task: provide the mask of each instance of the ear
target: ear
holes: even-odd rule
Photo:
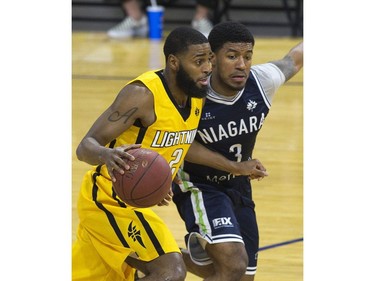
[[[214,52],[211,59],[211,63],[212,67],[215,67],[216,65],[216,55]]]
[[[178,71],[179,69],[180,60],[174,55],[172,54],[168,56],[168,63],[171,69],[175,71]]]

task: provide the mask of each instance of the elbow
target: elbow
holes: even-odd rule
[[[83,161],[82,143],[80,143],[77,148],[76,151],[76,155],[78,159],[78,160]]]
[[[295,69],[296,67],[297,73],[303,66],[303,57],[301,56],[302,57],[298,60],[297,61],[295,64]]]
[[[185,160],[189,162],[192,162],[191,156],[190,158],[188,153],[187,153],[184,159]]]

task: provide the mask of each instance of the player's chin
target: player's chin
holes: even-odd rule
[[[208,85],[206,85],[198,84],[197,87],[199,89],[202,91],[207,91],[208,89]]]
[[[243,89],[245,86],[246,85],[246,81],[244,82],[231,82],[230,85],[234,90],[238,90],[238,91]]]
[[[208,86],[201,86],[203,87],[198,87],[193,91],[190,92],[190,96],[198,98],[205,98],[207,96],[208,92]]]

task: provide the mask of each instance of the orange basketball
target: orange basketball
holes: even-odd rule
[[[172,176],[170,167],[166,160],[159,154],[155,151],[143,148],[138,148],[127,151],[135,157],[134,161],[127,160],[127,164],[130,164],[130,169],[125,171],[123,175],[114,170],[114,174],[116,180],[113,184],[114,189],[118,197],[127,204],[136,207],[144,208],[156,205],[162,201],[166,196],[171,188]]]

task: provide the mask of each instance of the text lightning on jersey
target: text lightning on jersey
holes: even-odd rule
[[[193,141],[195,137],[197,130],[195,129],[193,130],[188,130],[184,131],[172,132],[158,131],[156,132],[152,142],[151,147],[169,147],[177,145],[186,144],[191,144]]]

